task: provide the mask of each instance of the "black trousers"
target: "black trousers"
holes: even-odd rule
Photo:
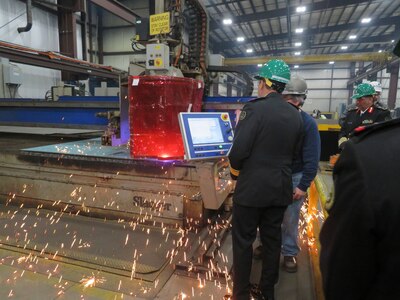
[[[232,229],[233,251],[233,300],[250,300],[250,277],[252,265],[253,250],[252,246],[257,234],[257,228],[259,228],[261,240],[263,246],[262,261],[262,273],[259,287],[264,297],[273,299],[274,291],[274,287],[278,280],[279,274],[279,265],[281,246],[281,226],[286,208],[286,206],[278,207],[248,207],[233,203]]]

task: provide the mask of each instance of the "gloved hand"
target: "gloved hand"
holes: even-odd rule
[[[343,150],[345,145],[348,140],[349,139],[345,137],[341,137],[343,138],[340,138],[338,142],[338,146],[340,150]]]

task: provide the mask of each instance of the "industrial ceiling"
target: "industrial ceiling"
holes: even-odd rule
[[[210,16],[210,24],[209,29],[211,49],[216,53],[221,53],[227,58],[248,57],[276,55],[315,55],[328,54],[333,55],[347,53],[378,52],[393,49],[394,41],[400,38],[400,0],[381,0],[371,1],[349,0],[303,0],[203,0]],[[224,21],[230,23],[225,19],[232,19],[232,24],[224,25]],[[244,41],[238,41],[238,37],[243,37]]]

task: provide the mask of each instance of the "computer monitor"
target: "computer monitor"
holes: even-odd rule
[[[179,122],[181,130],[185,151],[185,158],[189,160],[214,158],[227,156],[233,141],[233,132],[228,112],[203,112],[199,113],[179,113]]]

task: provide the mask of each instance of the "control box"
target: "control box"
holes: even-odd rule
[[[150,44],[146,45],[146,69],[150,70],[167,69],[170,67],[169,51],[169,47],[167,45],[163,44]]]
[[[201,112],[199,113],[179,113],[179,122],[181,130],[185,151],[185,159],[190,160],[215,158],[227,156],[231,148],[233,140],[233,131],[228,112]]]

